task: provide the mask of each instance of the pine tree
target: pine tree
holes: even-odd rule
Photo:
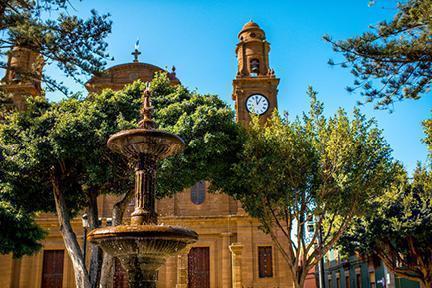
[[[100,71],[103,67],[108,56],[106,50],[107,44],[104,40],[111,31],[111,22],[108,15],[100,15],[92,9],[90,18],[84,20],[70,14],[70,1],[64,0],[0,0],[0,56],[5,56],[12,47],[16,46],[30,49],[42,55],[46,63],[57,65],[67,77],[71,77],[82,83],[82,76]],[[42,79],[47,90],[59,90],[67,94],[68,90],[62,83],[50,75],[43,74]],[[0,63],[0,68],[6,69],[7,63],[4,59]],[[30,78],[38,76],[29,74],[22,76]],[[55,19],[53,15],[58,15]]]
[[[355,37],[340,41],[335,41],[325,34],[324,39],[332,44],[334,50],[342,54],[346,60],[338,64],[346,68],[351,68],[351,72],[355,78],[354,85],[346,88],[350,92],[359,90],[364,99],[358,103],[374,102],[376,108],[385,109],[394,102],[406,99],[418,99],[424,95],[429,96],[432,83],[432,1],[428,0],[406,0],[398,3],[398,11],[391,21],[383,21],[377,25],[371,27],[372,30]],[[329,64],[336,65],[333,60],[329,60]]]

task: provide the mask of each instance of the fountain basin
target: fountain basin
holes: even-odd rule
[[[183,249],[188,244],[198,241],[198,234],[194,231],[179,227],[175,227],[166,225],[139,225],[135,226],[123,225],[119,226],[99,228],[90,232],[87,238],[93,243],[98,245],[109,254],[117,257],[133,253],[139,255],[144,255],[147,257],[160,257],[164,258],[172,255]]]
[[[176,255],[189,244],[196,242],[198,239],[198,234],[191,230],[183,228],[164,225],[136,225],[132,226],[126,225],[100,228],[91,231],[87,237],[90,242],[97,245],[103,249],[105,253],[117,257],[123,267],[127,272],[129,280],[129,287],[156,287],[158,269],[164,264],[167,257]]]
[[[109,139],[107,144],[110,149],[116,152],[126,155],[128,157],[137,159],[141,155],[151,155],[158,159],[162,159],[180,152],[184,148],[184,143],[182,139],[176,135],[160,130],[150,130],[142,128],[136,128],[138,129],[125,130],[112,135]]]

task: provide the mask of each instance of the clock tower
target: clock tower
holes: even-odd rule
[[[238,69],[236,77],[233,82],[233,99],[235,102],[236,116],[236,120],[243,125],[247,125],[250,120],[250,113],[258,114],[264,121],[270,117],[273,111],[277,106],[277,96],[279,80],[275,75],[274,70],[269,67],[269,57],[270,45],[266,40],[264,31],[255,23],[251,21],[244,25],[238,36],[239,42],[236,47],[236,52],[238,64]]]

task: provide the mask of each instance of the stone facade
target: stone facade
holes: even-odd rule
[[[259,223],[244,212],[239,203],[225,194],[212,194],[205,192],[205,199],[203,203],[198,205],[191,202],[191,189],[187,189],[170,198],[160,200],[158,204],[159,222],[166,224],[184,226],[196,231],[199,235],[199,241],[190,247],[210,247],[210,287],[228,288],[233,287],[291,287],[291,281],[286,269],[286,265],[278,250],[273,248],[273,267],[274,275],[270,278],[260,278],[258,272],[258,246],[273,246],[270,237],[258,229]],[[172,283],[176,279],[175,275],[181,271],[181,266],[175,272],[176,263],[168,258],[167,265],[161,269],[159,276],[161,287],[175,287]]]
[[[187,249],[198,247],[208,247],[210,267],[209,278],[210,287],[214,288],[249,287],[263,287],[273,288],[292,287],[292,282],[282,256],[273,245],[271,239],[258,229],[259,223],[245,213],[240,204],[225,194],[212,194],[205,192],[205,200],[199,206],[191,201],[191,189],[187,189],[169,198],[162,199],[157,202],[157,210],[160,216],[159,223],[187,227],[196,231],[199,235],[199,241]],[[13,259],[11,255],[0,256],[0,287],[21,288],[43,288],[41,285],[43,269],[43,255],[45,250],[64,250],[63,240],[60,235],[56,216],[49,214],[39,215],[38,223],[50,233],[42,243],[45,249],[32,256],[25,256],[21,259]],[[169,258],[159,272],[159,280],[158,287],[165,288],[188,288],[188,251],[184,251],[178,256]],[[262,246],[273,246],[273,277],[260,279],[258,271],[258,249]],[[111,215],[112,204],[118,199],[114,196],[104,195],[98,199],[99,212],[102,219],[102,225],[106,225],[106,221]],[[64,254],[63,288],[75,288],[71,260]],[[80,219],[75,219],[72,224],[79,240],[84,238]]]
[[[207,193],[207,184],[203,184],[200,191],[191,191],[195,188],[186,189],[169,198],[159,200],[156,204],[160,223],[190,228],[199,234],[199,241],[184,250],[177,256],[167,259],[166,264],[160,269],[158,287],[165,288],[207,287],[216,288],[249,288],[253,287],[280,288],[293,287],[285,260],[273,244],[271,238],[260,230],[258,221],[249,216],[242,208],[240,203],[223,193],[217,194]],[[243,28],[239,35],[240,42],[237,46],[238,72],[233,83],[234,87],[233,98],[236,104],[237,121],[247,125],[250,116],[245,108],[246,98],[254,92],[267,96],[270,104],[269,110],[262,116],[265,120],[277,106],[277,86],[279,81],[269,67],[268,53],[271,48],[265,38],[264,31],[255,23],[249,22]],[[40,288],[42,281],[44,252],[50,250],[64,250],[63,241],[61,237],[55,215],[45,214],[38,216],[38,224],[49,231],[48,237],[43,241],[44,249],[32,256],[26,256],[21,259],[13,259],[11,255],[0,256],[0,287],[17,288]],[[143,63],[136,62],[114,66],[101,75],[93,77],[85,86],[90,92],[98,92],[105,88],[117,90],[137,79],[150,82],[156,72],[164,70],[156,66]],[[99,214],[102,220],[102,225],[107,225],[112,212],[112,206],[117,200],[116,196],[103,195],[98,198]],[[74,287],[72,264],[65,252],[63,269],[62,288]],[[264,265],[271,265],[271,274],[264,277],[259,273],[260,266],[258,252],[259,247],[265,247],[271,252]],[[74,219],[72,224],[78,238],[83,240],[83,230],[80,219]],[[259,63],[253,73],[249,64],[252,59],[257,59]],[[173,70],[169,75],[174,85],[180,83]],[[200,260],[205,268],[201,271],[200,265],[188,265]],[[114,280],[116,287],[126,287],[121,282]],[[196,279],[206,279],[200,283],[195,283]]]

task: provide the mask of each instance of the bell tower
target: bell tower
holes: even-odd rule
[[[238,36],[239,42],[236,47],[236,52],[238,65],[238,69],[236,77],[233,81],[233,100],[235,101],[236,117],[236,121],[246,126],[250,120],[250,113],[258,114],[264,121],[269,117],[277,106],[277,96],[279,80],[275,75],[274,70],[269,67],[269,58],[270,44],[267,42],[264,31],[255,23],[251,21],[244,25]]]
[[[11,95],[11,105],[21,110],[25,108],[25,98],[29,96],[35,96],[40,95],[42,91],[41,86],[42,69],[44,64],[43,58],[39,53],[27,48],[15,46],[9,51],[7,67],[5,75],[1,82],[0,89],[5,93]]]

